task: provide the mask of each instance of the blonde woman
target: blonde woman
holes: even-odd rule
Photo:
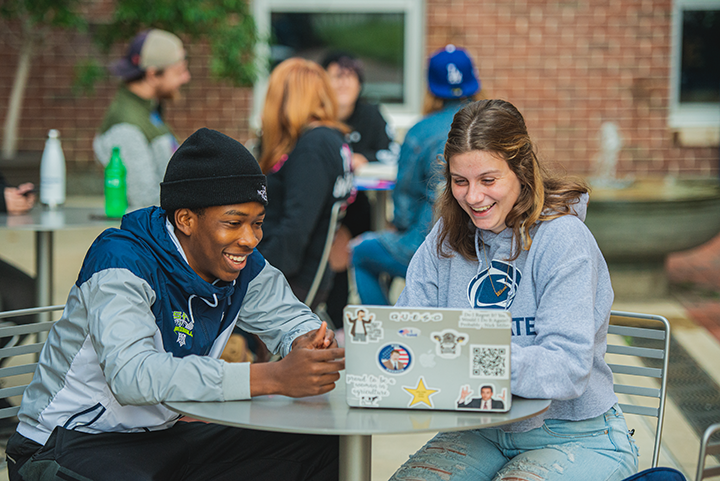
[[[333,202],[349,198],[353,187],[351,168],[352,153],[344,138],[349,129],[337,119],[338,106],[328,75],[318,64],[305,59],[291,58],[280,63],[271,73],[263,112],[260,163],[262,170],[268,177],[268,202],[266,220],[263,227],[264,237],[259,249],[265,258],[284,273],[297,297],[302,300],[307,294],[320,261],[328,228]],[[314,304],[322,301],[330,286],[331,274],[329,269]]]

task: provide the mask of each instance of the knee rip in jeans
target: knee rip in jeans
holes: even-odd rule
[[[445,435],[440,439],[434,439],[425,445],[421,451],[421,452],[426,453],[436,454],[440,452],[446,452],[454,454],[452,455],[466,456],[467,444],[460,440],[463,435],[456,433],[450,433]]]
[[[525,460],[520,462],[514,463],[509,467],[503,468],[494,479],[498,481],[542,481],[546,479],[546,475],[549,469],[536,461]],[[555,470],[562,473],[562,467],[558,466],[554,466]]]
[[[499,481],[541,481],[545,479],[547,473],[551,470],[561,474],[564,472],[564,467],[554,461],[549,467],[533,460],[524,460],[516,463],[511,463],[511,465],[499,471],[495,479]],[[555,449],[565,454],[569,462],[575,462],[574,450],[583,446],[579,443],[566,443],[559,445],[552,445],[545,447],[549,449]]]
[[[460,435],[449,434],[438,440],[432,440],[406,462],[395,474],[391,480],[396,481],[432,481],[436,480],[447,481],[455,474],[466,469],[465,465],[453,462],[452,458],[459,457],[466,457],[467,445],[459,441]]]

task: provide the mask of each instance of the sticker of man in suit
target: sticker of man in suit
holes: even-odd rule
[[[400,350],[392,350],[390,356],[390,358],[383,361],[383,364],[388,370],[397,371],[403,370],[405,368],[405,364],[400,360]]]
[[[469,385],[462,386],[459,399],[457,403],[458,408],[470,408],[479,409],[483,411],[499,410],[503,410],[505,406],[503,400],[493,398],[494,389],[493,385],[481,385],[480,392],[480,398],[469,398],[473,393]]]
[[[411,354],[408,348],[399,344],[388,344],[381,348],[378,354],[378,362],[385,372],[396,374],[404,372],[409,369],[411,362]]]

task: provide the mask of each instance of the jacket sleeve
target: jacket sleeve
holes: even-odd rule
[[[268,238],[260,244],[259,249],[263,256],[289,278],[298,274],[302,265],[307,248],[328,199],[332,194],[335,173],[329,170],[330,163],[323,157],[332,154],[317,136],[312,137],[320,141],[320,145],[314,143],[312,139],[306,138],[302,144],[298,144],[281,169],[284,180],[282,185],[284,202],[281,219],[273,219],[274,230],[268,232]],[[338,149],[337,156],[341,154]],[[270,197],[274,194],[269,192]]]
[[[294,339],[305,333],[320,328],[321,322],[314,313],[304,304],[296,298],[282,273],[276,268],[266,262],[265,267],[249,285],[239,316],[238,325],[244,330],[258,335],[271,352],[285,356],[290,352]]]
[[[397,301],[396,306],[403,307],[440,307],[438,295],[439,291],[438,258],[436,251],[437,235],[440,225],[439,221],[418,249],[410,262],[406,275],[406,282],[405,287]]]
[[[151,308],[156,296],[148,283],[125,269],[106,269],[95,274],[81,286],[82,302],[86,305],[89,336],[110,389],[121,405],[151,405],[166,401],[216,401],[246,399],[250,397],[249,363],[227,363],[218,359],[193,355],[178,359],[160,348],[162,342]]]
[[[127,171],[126,181],[127,185],[127,197],[130,208],[134,209],[154,205],[159,205],[160,195],[160,183],[162,179],[158,172],[154,158],[155,153],[142,132],[139,128],[128,123],[122,123],[114,126],[104,133],[96,136],[94,143],[94,150],[98,159],[103,165],[107,165],[110,159],[113,146],[119,146],[121,157]],[[168,152],[166,161],[169,161],[172,152]]]
[[[417,133],[410,131],[402,147],[398,164],[398,183],[393,191],[394,213],[394,224],[398,231],[386,231],[379,234],[384,245],[396,246],[393,251],[402,252],[408,263],[414,251],[421,245],[432,226],[434,214],[433,207],[437,197],[439,181],[441,177],[437,155],[441,153],[445,140],[441,138],[417,140]]]
[[[593,366],[596,342],[606,342],[607,323],[612,301],[612,295],[598,295],[598,269],[606,269],[592,236],[578,219],[568,216],[549,222],[555,225],[544,233],[546,245],[537,252],[538,265],[532,267],[532,274],[536,281],[536,295],[537,308],[535,322],[536,339],[533,345],[521,346],[513,343],[511,354],[511,380],[513,393],[524,397],[566,400],[577,398],[585,392]]]

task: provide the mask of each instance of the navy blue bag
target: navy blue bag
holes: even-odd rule
[[[625,479],[622,481],[687,481],[683,474],[676,469],[665,467],[657,467],[655,468],[647,469]]]

